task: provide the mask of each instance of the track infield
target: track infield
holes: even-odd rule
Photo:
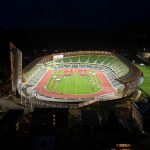
[[[63,68],[56,71],[57,70],[49,70],[43,77],[40,81],[35,88],[35,90],[40,94],[49,97],[64,99],[72,99],[87,98],[91,98],[104,95],[106,94],[110,94],[114,92],[115,92],[115,90],[110,83],[103,72],[95,70],[85,69],[65,69]]]

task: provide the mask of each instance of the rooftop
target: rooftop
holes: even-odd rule
[[[150,118],[150,102],[135,102],[134,105],[138,111],[139,111],[141,115],[148,118],[149,116]]]

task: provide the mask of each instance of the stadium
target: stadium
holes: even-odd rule
[[[22,60],[18,63],[11,63],[20,65],[19,67],[17,66],[18,73],[11,79],[14,79],[12,89],[16,83],[17,90],[21,96],[21,101],[26,104],[31,102],[31,105],[36,105],[52,107],[66,108],[70,107],[72,108],[83,107],[99,101],[107,101],[119,99],[130,95],[134,93],[137,89],[139,84],[143,83],[143,75],[141,71],[129,61],[124,57],[118,54],[106,51],[79,51],[75,52],[69,52],[53,54],[40,57],[35,59],[22,70]],[[12,54],[11,57],[16,50],[19,51],[16,47],[12,46],[11,50]],[[17,52],[16,56],[22,57],[22,54],[18,55]],[[12,70],[16,70],[16,67]]]

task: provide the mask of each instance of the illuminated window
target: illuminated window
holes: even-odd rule
[[[131,147],[131,144],[116,144],[116,147],[119,147],[119,148],[125,148],[124,150],[129,150],[130,147]],[[126,149],[127,148],[127,149]]]
[[[16,132],[19,128],[19,121],[16,125]]]
[[[56,119],[55,117],[56,117],[54,113],[53,116],[53,120],[52,118],[53,124],[53,125],[57,124],[55,123]]]
[[[132,150],[129,148],[121,148],[121,150]]]

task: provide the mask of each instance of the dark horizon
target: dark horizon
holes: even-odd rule
[[[0,48],[3,55],[1,55],[1,61],[4,60],[4,61],[9,60],[8,56],[9,50],[9,42],[14,42],[18,48],[25,52],[29,52],[35,50],[33,49],[38,49],[40,50],[45,49],[49,49],[53,50],[57,49],[64,50],[70,49],[74,50],[85,49],[98,49],[102,48],[111,49],[127,49],[130,47],[134,47],[142,50],[143,46],[149,49],[150,29],[148,25],[141,24],[137,24],[133,23],[134,24],[128,24],[117,27],[106,29],[105,30],[101,28],[77,28],[69,27],[71,28],[55,27],[30,27],[26,28],[22,27],[18,28],[1,28],[0,33],[1,33],[0,38]]]

